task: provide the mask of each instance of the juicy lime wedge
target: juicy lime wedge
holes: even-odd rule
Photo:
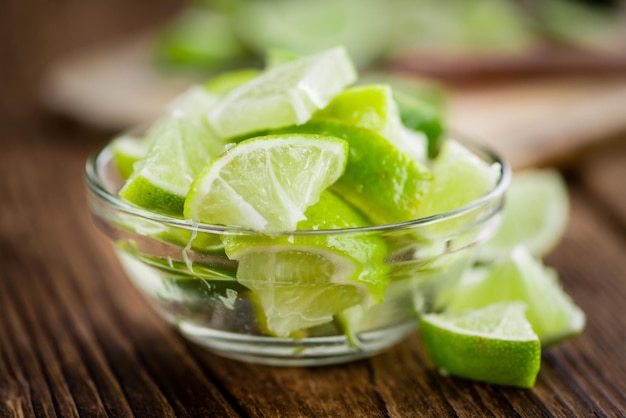
[[[304,210],[318,200],[322,191],[332,184],[343,174],[347,160],[348,146],[342,139],[317,135],[284,135],[252,138],[241,142],[212,162],[195,180],[185,203],[185,217],[200,222],[243,227],[270,233],[295,230],[299,222],[305,219]]]
[[[530,388],[534,385],[541,364],[541,346],[539,340],[524,315],[525,306],[522,302],[492,304],[480,310],[469,311],[459,315],[437,314],[424,314],[419,323],[421,338],[427,355],[442,373],[494,384]]]
[[[290,237],[281,237],[238,235],[225,236],[223,239],[227,256],[238,261],[237,280],[255,293],[262,316],[265,320],[264,330],[271,335],[289,336],[296,332],[332,321],[333,316],[352,306],[377,302],[382,298],[387,284],[385,258],[387,244],[379,237],[357,233],[297,235]],[[297,225],[299,230],[322,230],[368,226],[369,222],[357,211],[330,191],[324,191],[318,202],[307,209],[306,218]]]
[[[208,115],[209,123],[217,134],[224,138],[230,138],[253,132],[305,123],[315,111],[326,106],[330,100],[347,86],[356,80],[356,72],[344,48],[337,47],[268,69],[256,78],[229,93]]]
[[[507,256],[516,245],[524,245],[534,256],[539,258],[545,256],[558,242],[564,234],[568,219],[569,203],[567,186],[563,178],[557,171],[546,169],[542,170],[531,170],[514,173],[509,187],[506,193],[506,199],[503,218],[500,228],[494,237],[479,249],[480,259],[487,261],[496,258]]]
[[[507,301],[523,301],[528,307],[526,316],[544,346],[553,344],[572,337],[580,333],[585,326],[585,316],[582,311],[561,288],[556,271],[546,267],[539,261],[535,260],[525,247],[519,246],[514,249],[508,257],[489,267],[478,267],[465,274],[455,286],[444,291],[438,296],[438,305],[448,312],[459,313],[469,309],[477,309],[496,302]]]
[[[385,138],[371,130],[363,129],[333,120],[313,120],[303,125],[286,129],[285,131],[324,134],[345,139],[349,145],[349,155],[344,175],[332,186],[334,191],[356,207],[375,223],[391,223],[411,220],[417,216],[419,206],[429,186],[432,176],[429,170],[421,163],[405,155]]]
[[[153,144],[145,157],[134,165],[134,171],[119,192],[120,196],[137,205],[153,211],[180,217],[183,213],[184,201],[193,180],[207,163],[221,151],[223,144],[212,137],[211,133],[202,125],[197,123],[185,114],[180,111],[161,121],[157,127],[151,134],[155,136]]]
[[[416,142],[404,134],[403,127],[390,85],[376,84],[358,86],[346,89],[332,100],[327,107],[319,111],[314,115],[314,119],[336,119],[350,125],[375,131],[408,157],[421,161],[425,159],[424,145]]]
[[[459,208],[488,193],[494,187],[500,176],[501,169],[500,165],[496,163],[489,165],[458,142],[453,140],[448,140],[444,144],[440,154],[434,161],[432,166],[433,174],[433,181],[419,208],[419,217],[425,217]]]

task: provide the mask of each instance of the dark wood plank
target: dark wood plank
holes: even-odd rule
[[[603,148],[594,153],[583,162],[582,181],[589,190],[589,193],[598,201],[598,205],[602,205],[606,215],[613,218],[625,231],[626,229],[626,137],[626,133],[623,136],[617,139],[615,144],[609,148]]]

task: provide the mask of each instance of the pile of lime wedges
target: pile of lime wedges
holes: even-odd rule
[[[264,70],[231,71],[190,89],[172,102],[167,113],[139,137],[120,136],[110,144],[121,176],[126,180],[118,195],[132,204],[153,212],[198,223],[229,226],[255,231],[256,235],[222,235],[220,242],[194,242],[192,246],[221,247],[229,258],[238,262],[237,280],[256,293],[265,321],[265,333],[278,337],[297,337],[299,330],[322,324],[366,299],[379,302],[386,291],[385,241],[376,236],[289,235],[289,231],[344,229],[408,221],[458,208],[490,192],[502,173],[498,164],[487,164],[454,139],[443,140],[441,117],[417,98],[395,92],[389,84],[358,84],[354,66],[344,49],[339,47],[306,56],[275,54]],[[563,234],[568,213],[567,186],[555,171],[537,171],[516,174],[508,193],[502,226],[496,236],[479,249],[478,262],[453,286],[443,288],[434,296],[435,311],[420,318],[422,341],[431,360],[442,372],[496,384],[532,387],[539,370],[541,348],[580,333],[586,320],[584,314],[561,289],[556,272],[540,262]],[[307,300],[293,298],[297,282],[307,286]],[[270,269],[279,262],[291,269]]]

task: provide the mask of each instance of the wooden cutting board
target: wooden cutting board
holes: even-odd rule
[[[452,131],[491,145],[508,159],[514,168],[543,165],[558,165],[591,145],[626,132],[626,72],[620,74],[552,75],[548,77],[525,77],[492,82],[483,81],[450,88],[450,108],[448,123]],[[62,59],[51,67],[42,89],[42,100],[51,110],[106,129],[122,130],[157,117],[173,97],[197,80],[175,76],[168,77],[155,69],[151,62],[152,33],[147,33],[133,39],[84,52]]]

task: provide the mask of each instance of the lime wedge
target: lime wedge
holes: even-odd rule
[[[252,138],[239,143],[210,164],[195,180],[185,203],[185,217],[200,222],[243,227],[270,233],[295,230],[298,223],[305,219],[304,210],[318,200],[321,192],[336,181],[343,173],[347,161],[348,145],[342,139],[317,135],[285,135]]]
[[[563,178],[557,171],[546,169],[542,170],[531,170],[514,173],[506,197],[503,219],[500,228],[494,237],[479,249],[480,259],[487,261],[497,258],[506,257],[516,245],[523,245],[536,257],[540,258],[549,253],[556,245],[564,234],[567,224],[569,208],[569,203],[567,186]]]
[[[458,142],[453,140],[449,140],[444,143],[440,154],[434,161],[432,166],[433,174],[433,181],[419,208],[419,216],[424,217],[433,215],[459,208],[484,195],[493,189],[500,176],[501,169],[500,165],[496,163],[489,165]]]
[[[192,182],[205,165],[221,151],[223,144],[215,139],[207,129],[182,112],[177,112],[161,121],[149,135],[154,135],[154,143],[150,148],[146,156],[134,165],[134,171],[119,192],[120,196],[137,205],[153,211],[180,217],[183,213],[183,204]]]
[[[524,316],[525,307],[523,303],[513,302],[493,304],[479,310],[470,311],[460,315],[428,314],[422,317],[419,324],[421,337],[427,355],[443,374],[448,374],[488,383],[526,388],[532,388],[540,368],[541,358],[541,348],[539,340]]]
[[[350,151],[344,175],[331,187],[334,191],[356,207],[375,223],[391,223],[411,220],[417,217],[419,206],[426,193],[432,178],[430,171],[421,163],[405,155],[386,139],[371,130],[363,129],[333,120],[315,120],[300,126],[287,128],[283,131],[307,133],[315,133],[342,138],[348,142]]]
[[[329,103],[327,107],[319,111],[314,115],[314,119],[336,119],[350,125],[375,131],[407,156],[419,161],[425,160],[424,144],[416,142],[405,134],[393,93],[389,85],[379,84],[375,85],[365,85],[349,88],[338,95]]]
[[[267,334],[279,336],[291,336],[294,332],[333,321],[333,316],[352,306],[380,301],[387,285],[385,258],[386,254],[386,244],[381,238],[370,234],[332,234],[296,235],[291,237],[225,236],[223,240],[228,258],[238,260],[237,280],[255,292]],[[306,218],[297,225],[299,230],[322,230],[368,226],[369,222],[363,216],[341,199],[329,191],[324,191],[318,202],[307,209]]]
[[[229,138],[264,130],[283,127],[306,122],[315,111],[326,106],[330,100],[347,86],[356,80],[356,72],[344,48],[337,47],[268,69],[256,78],[229,93],[208,115],[209,124],[220,137]]]
[[[525,247],[519,246],[512,251],[509,257],[491,266],[475,268],[466,273],[454,287],[440,291],[437,304],[448,312],[459,313],[469,309],[477,309],[496,302],[509,301],[523,301],[528,307],[526,316],[545,347],[572,337],[582,332],[585,324],[585,316],[582,311],[561,288],[556,271],[546,267],[539,261],[535,260]]]
[[[192,86],[174,99],[168,106],[167,114],[154,122],[143,136],[139,137],[128,134],[121,135],[112,141],[111,148],[118,170],[123,179],[128,179],[134,170],[134,164],[145,157],[152,146],[156,142],[156,138],[161,136],[163,132],[175,130],[172,126],[173,115],[184,116],[188,123],[196,126],[196,131],[204,131],[208,129],[204,121],[206,114],[218,101],[220,96],[210,92],[200,86]],[[223,144],[214,138],[205,144],[211,147],[211,152],[216,155],[222,152]],[[209,131],[201,135],[210,136]]]

